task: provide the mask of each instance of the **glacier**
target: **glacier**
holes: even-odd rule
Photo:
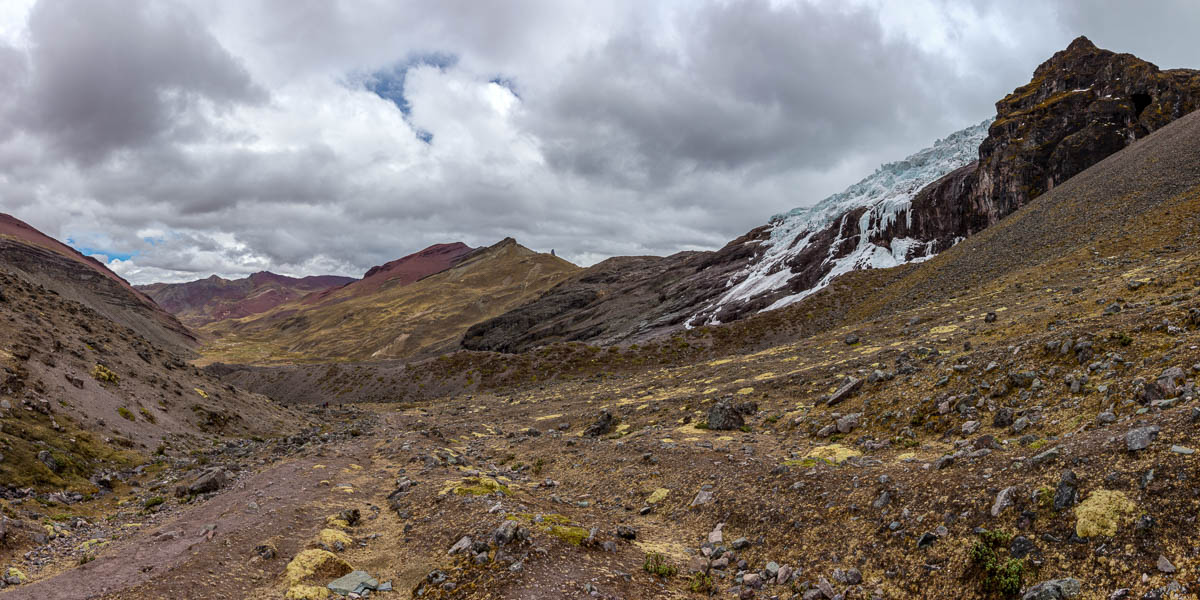
[[[854,209],[867,208],[860,218],[859,229],[862,233],[854,250],[842,257],[833,256],[842,239],[832,244],[825,262],[831,269],[814,287],[778,299],[762,311],[769,311],[794,303],[825,287],[836,277],[853,270],[894,267],[905,263],[927,260],[933,256],[933,243],[910,238],[892,239],[887,247],[871,243],[871,236],[902,217],[910,219],[909,208],[920,190],[949,173],[976,160],[979,147],[987,135],[992,119],[956,132],[899,161],[882,165],[874,173],[843,191],[828,197],[812,206],[773,216],[768,222],[769,236],[758,243],[762,245],[761,254],[745,269],[731,277],[723,294],[703,311],[707,315],[716,315],[723,306],[744,301],[784,288],[793,274],[787,262],[807,247],[814,236],[839,220],[846,220]],[[716,320],[710,316],[707,323],[716,324]]]

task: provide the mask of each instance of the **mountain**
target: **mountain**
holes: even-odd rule
[[[115,472],[147,462],[152,450],[169,447],[173,455],[182,455],[191,449],[212,447],[214,439],[285,433],[302,427],[305,418],[287,411],[263,396],[236,389],[187,364],[195,343],[191,335],[177,320],[103,266],[7,214],[0,217],[0,418],[0,498],[13,497],[15,487],[55,488],[97,493],[92,477],[101,472]]]
[[[164,309],[173,314],[190,327],[199,327],[212,322],[232,318],[240,318],[267,311],[281,304],[292,301],[309,294],[343,286],[356,280],[349,277],[327,275],[294,278],[263,271],[237,280],[228,280],[215,275],[205,279],[176,284],[158,283],[136,287],[150,297]]]
[[[357,360],[425,357],[457,348],[463,332],[471,325],[498,315],[527,302],[580,269],[552,255],[533,252],[508,238],[490,247],[471,250],[460,244],[437,246],[369,271],[364,279],[318,295],[312,295],[249,318],[212,323],[202,329],[217,340],[204,350],[205,360],[242,363],[310,362],[320,360]],[[447,264],[454,266],[431,275],[423,273]]]
[[[715,252],[642,261],[655,268],[629,273],[618,263],[599,263],[528,305],[472,328],[464,339],[466,349],[515,352],[558,341],[585,341],[603,344],[640,341],[687,327],[730,322],[764,310],[777,309],[807,297],[847,272],[921,261],[998,222],[1029,201],[1117,151],[1200,106],[1200,72],[1188,69],[1163,70],[1134,56],[1100,49],[1082,36],[1038,67],[1030,82],[998,102],[995,118],[951,135],[904,160],[886,165],[845,191],[806,208],[780,215]]]
[[[86,306],[105,318],[130,329],[154,344],[178,352],[188,352],[197,345],[193,334],[174,317],[162,309],[152,300],[99,262],[46,235],[11,215],[0,214],[0,264],[26,280],[43,286],[63,298]]]
[[[443,271],[457,264],[474,250],[461,242],[432,245],[420,251],[369,269],[361,279],[343,287],[311,295],[303,299],[302,303],[306,305],[318,305],[373,294],[384,286],[402,286],[410,284],[430,275]]]

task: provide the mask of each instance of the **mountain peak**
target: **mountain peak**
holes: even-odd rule
[[[1083,35],[1080,35],[1071,42],[1067,47],[1067,51],[1094,51],[1099,49],[1090,39]]]

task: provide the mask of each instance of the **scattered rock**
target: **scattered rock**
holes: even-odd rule
[[[463,536],[453,545],[452,545],[448,551],[449,556],[469,551],[473,545],[473,539],[469,536]]]
[[[328,589],[340,595],[345,596],[352,594],[361,595],[365,590],[375,591],[379,588],[380,584],[377,580],[373,578],[365,571],[357,570],[332,581],[327,585]]]
[[[1177,570],[1172,563],[1164,555],[1160,555],[1157,560],[1156,566],[1159,571],[1163,573],[1173,573]]]
[[[991,419],[991,427],[1007,427],[1013,424],[1013,409],[1011,408],[1005,407],[996,409],[996,414]]]
[[[855,394],[863,386],[863,380],[851,377],[839,388],[831,395],[827,401],[827,406],[833,406],[847,399]]]
[[[1129,451],[1139,451],[1148,447],[1157,436],[1160,430],[1159,426],[1147,426],[1133,429],[1126,433],[1125,439],[1127,447]]]
[[[714,430],[731,430],[741,428],[744,424],[744,420],[741,412],[727,400],[722,400],[714,404],[709,408],[707,416],[707,424],[709,429]]]
[[[584,435],[588,437],[598,437],[607,434],[611,432],[615,423],[615,419],[611,413],[607,410],[602,410],[597,420],[585,429]]]
[[[1077,501],[1078,487],[1078,482],[1076,474],[1073,471],[1067,470],[1062,475],[1059,483],[1056,489],[1053,501],[1053,506],[1054,510],[1060,512],[1074,505]]]
[[[990,512],[993,517],[997,517],[1006,509],[1012,506],[1019,493],[1019,488],[1016,486],[1011,486],[1003,489],[998,493]]]
[[[1040,583],[1031,587],[1021,596],[1021,600],[1065,600],[1074,597],[1080,593],[1081,583],[1073,578],[1064,578]]]

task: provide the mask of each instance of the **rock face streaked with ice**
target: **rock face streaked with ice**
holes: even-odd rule
[[[990,119],[954,133],[903,160],[883,165],[863,180],[809,208],[799,208],[773,217],[768,226],[770,236],[759,242],[761,250],[747,268],[730,279],[728,290],[699,314],[701,322],[718,323],[723,309],[791,289],[760,310],[776,309],[795,302],[826,286],[836,277],[852,270],[889,267],[930,258],[938,249],[934,242],[905,237],[887,238],[879,235],[898,219],[911,219],[909,209],[913,200],[924,187],[977,159],[979,146],[988,134]],[[813,259],[818,260],[819,279],[797,290],[794,281],[801,267],[811,267]],[[803,256],[805,264],[795,264]]]

